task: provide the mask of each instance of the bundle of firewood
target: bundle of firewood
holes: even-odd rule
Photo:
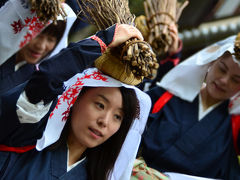
[[[236,39],[235,38],[234,50],[234,54],[239,61],[240,61],[240,33],[238,33]]]
[[[94,0],[82,0],[79,4],[80,10],[81,8],[80,14],[87,18],[89,23],[96,25],[98,30],[103,30],[112,25],[117,23],[122,24],[134,24],[135,16],[130,12],[128,2],[127,0],[100,0],[102,1]],[[133,73],[135,77],[141,81],[144,77],[151,78],[155,76],[158,65],[156,57],[150,46],[147,42],[139,40],[135,38],[132,38],[125,43],[121,48],[120,52],[115,56],[119,57],[127,74],[129,74],[129,69]],[[110,53],[116,53],[116,51],[112,52],[110,50]]]
[[[178,20],[183,10],[187,5],[188,3],[188,0],[181,4],[176,0],[145,0],[144,3],[144,7],[148,29],[148,35],[147,39],[150,44],[154,50],[156,54],[163,54],[167,52],[173,41],[172,37],[170,34],[169,27],[173,24],[177,23]],[[142,21],[144,21],[143,16],[141,20]]]
[[[29,0],[30,4],[31,4],[31,8],[36,11],[36,13],[40,20],[44,22],[49,22],[47,21],[52,20],[55,24],[57,21],[57,17],[58,15],[62,15],[63,18],[64,16],[65,18],[66,14],[64,10],[61,5],[61,0]]]

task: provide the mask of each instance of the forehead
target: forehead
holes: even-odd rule
[[[232,73],[240,76],[240,62],[235,62],[233,59],[233,55],[231,53],[227,52],[225,53],[221,56],[217,62],[218,64],[222,64],[227,67],[229,71],[230,69],[230,73],[231,71]]]
[[[121,101],[122,97],[120,90],[118,87],[97,87],[95,88],[89,88],[91,89],[87,90],[86,95],[94,97],[100,97],[104,96],[106,98],[110,100],[115,99],[119,99],[117,100]]]
[[[116,108],[122,108],[122,95],[120,89],[116,87],[95,87],[97,88],[92,88],[88,89],[84,95],[82,96],[85,96],[84,101],[100,100],[106,103],[107,104],[111,105],[111,107]]]

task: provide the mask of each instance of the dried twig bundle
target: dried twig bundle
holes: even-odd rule
[[[239,61],[240,61],[240,33],[238,33],[236,39],[235,38],[234,49],[234,54]]]
[[[64,10],[61,5],[61,0],[29,0],[29,1],[31,5],[33,10],[35,10],[37,15],[41,21],[46,22],[50,21],[48,20],[53,20],[54,23],[58,22],[57,21],[57,17],[58,15],[62,15],[63,18],[66,17],[66,14]]]
[[[133,24],[134,22],[135,16],[131,14],[129,8],[125,8],[128,7],[128,1],[126,0],[81,0],[81,2],[78,1],[79,6],[81,10],[80,13],[82,13],[84,17],[86,17],[89,23],[97,26],[98,30],[103,30],[110,26],[116,24],[114,23],[125,24]]]
[[[91,24],[95,24],[97,26],[98,30],[102,30],[116,23],[125,24],[133,24],[134,22],[135,16],[131,14],[128,4],[128,0],[82,0],[79,4],[81,9],[80,13],[82,13],[84,17],[86,17]],[[151,49],[149,44],[147,42],[138,40],[134,38],[127,41],[121,50],[122,52],[116,56],[121,57],[121,61],[124,66],[123,66],[127,73],[130,71],[133,73],[135,77],[141,81],[145,77],[152,78],[155,74],[158,67],[157,59],[155,55]]]
[[[144,3],[144,7],[147,23],[149,30],[149,34],[148,41],[151,45],[156,53],[161,54],[163,54],[167,52],[173,40],[171,34],[170,36],[169,26],[172,24],[177,23],[178,20],[183,10],[187,5],[189,1],[185,1],[182,5],[176,0],[145,0]]]

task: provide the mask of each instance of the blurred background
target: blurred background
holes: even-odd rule
[[[240,0],[189,0],[189,4],[183,11],[178,23],[179,32],[179,36],[183,42],[182,59],[183,60],[204,47],[215,42],[231,35],[233,35],[240,31]],[[89,36],[97,31],[94,28],[94,27],[82,22],[78,28],[73,29],[73,32],[70,38],[70,41],[77,41]],[[129,5],[131,12],[137,16],[144,15],[143,2],[145,0],[129,0]]]

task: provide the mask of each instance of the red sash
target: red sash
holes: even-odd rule
[[[238,136],[240,132],[240,115],[232,115],[231,118],[232,129],[233,139],[234,147],[238,155],[240,155],[240,150],[237,143],[238,139]],[[156,113],[160,111],[163,107],[173,96],[174,95],[167,91],[166,91],[156,102],[153,107],[152,112],[152,113]]]
[[[6,151],[19,153],[23,153],[31,150],[35,148],[35,145],[20,147],[12,147],[4,145],[0,145],[0,151]]]

